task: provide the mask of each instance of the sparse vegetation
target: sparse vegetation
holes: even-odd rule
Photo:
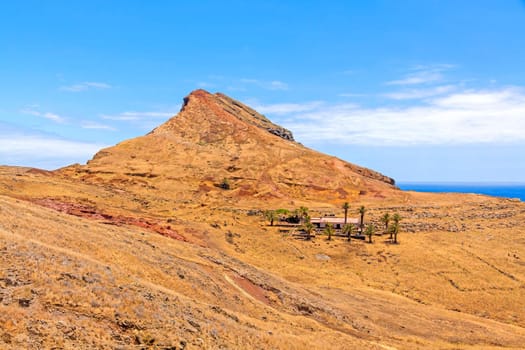
[[[276,211],[272,210],[266,210],[264,213],[265,218],[270,222],[270,226],[273,226],[276,219],[278,219],[278,215]]]
[[[372,238],[375,232],[375,228],[372,224],[368,224],[365,231],[365,235],[368,236],[369,242],[369,243],[373,243]]]
[[[224,178],[219,185],[219,187],[225,190],[230,190],[231,188],[230,182],[228,178]]]
[[[360,232],[361,236],[363,234],[364,224],[364,218],[366,210],[365,206],[360,206],[359,210],[360,218]]]
[[[389,231],[390,216],[389,213],[385,213],[381,218],[381,222],[385,225],[384,233],[387,234]]]
[[[324,232],[327,236],[327,240],[331,241],[334,233],[334,229],[332,224],[327,224],[325,228]]]
[[[297,223],[301,223],[305,222],[306,219],[309,218],[309,210],[307,207],[301,206],[301,207],[294,210],[293,214],[294,215],[288,218],[293,222]]]
[[[354,233],[355,229],[353,224],[345,224],[342,230],[343,234],[347,236],[347,240],[350,242],[351,241],[351,237]]]
[[[386,246],[378,243],[363,245],[338,244],[334,233],[328,245],[318,241],[306,243],[287,236],[255,234],[261,227],[261,216],[239,215],[245,211],[236,207],[190,206],[191,202],[178,202],[175,217],[170,210],[170,227],[184,236],[185,242],[159,235],[145,227],[104,225],[98,217],[76,218],[51,211],[5,195],[0,196],[0,262],[3,267],[0,277],[3,312],[0,316],[0,348],[27,348],[27,340],[35,342],[33,348],[66,348],[88,346],[100,348],[133,347],[181,348],[180,343],[205,348],[218,347],[218,340],[230,349],[249,348],[256,342],[271,348],[372,348],[376,345],[332,329],[352,329],[354,319],[362,319],[363,311],[371,318],[381,317],[386,312],[403,314],[411,326],[399,331],[398,322],[386,320],[373,326],[384,335],[383,344],[400,348],[422,348],[457,347],[459,341],[478,347],[491,347],[495,338],[506,348],[521,348],[524,338],[524,305],[519,282],[525,279],[519,265],[525,255],[520,239],[525,228],[521,204],[470,196],[467,204],[460,206],[445,197],[412,194],[414,202],[400,209],[404,218],[390,214],[389,233],[404,231],[421,225],[427,234],[415,234],[402,245]],[[69,201],[80,192],[93,205],[118,206],[130,216],[139,214],[132,210],[139,195],[76,184],[67,195]],[[57,185],[59,180],[50,177],[30,179],[9,174],[3,180],[20,193],[30,196],[27,187],[46,191],[45,180]],[[463,217],[466,225],[482,225],[482,230],[461,231],[461,236],[443,234],[443,226]],[[378,219],[394,205],[387,203],[383,207],[371,203],[369,223],[378,221],[377,232],[385,228]],[[302,228],[312,239],[314,229],[305,217]],[[152,196],[146,198],[156,211],[163,208]],[[158,314],[165,315],[176,322],[158,323]],[[257,307],[266,297],[273,307]],[[275,209],[277,215],[290,215],[286,209]],[[311,317],[322,317],[324,325],[319,326]],[[261,331],[271,327],[273,334],[260,336]],[[252,288],[265,285],[258,296]],[[355,330],[357,335],[367,337],[366,331]],[[299,307],[305,314],[291,316]],[[325,292],[323,300],[311,296]],[[238,273],[248,276],[254,283],[240,277]],[[480,213],[490,219],[478,221]],[[216,228],[208,235],[210,222]],[[501,251],[508,252],[505,259],[500,258]],[[513,317],[512,325],[508,325],[509,315]],[[433,219],[441,226],[431,226]],[[457,308],[459,312],[442,312]],[[360,298],[347,298],[354,293]],[[431,200],[441,201],[430,205]]]
[[[392,229],[393,237],[393,243],[397,244],[398,243],[397,236],[399,232],[399,228],[401,219],[401,216],[397,213],[395,213],[392,218],[393,222],[393,231]]]
[[[344,211],[344,225],[347,225],[348,211],[350,207],[350,206],[348,202],[345,202],[342,207],[342,208]]]
[[[520,349],[525,343],[525,300],[523,296],[525,213],[523,203],[481,196],[404,193],[374,181],[364,181],[357,186],[348,180],[352,165],[310,152],[298,144],[263,138],[254,141],[280,149],[278,160],[256,153],[264,147],[220,142],[212,130],[203,130],[209,140],[205,157],[187,151],[188,137],[163,137],[177,128],[161,128],[162,133],[151,133],[136,144],[127,141],[123,147],[105,150],[87,166],[76,166],[54,172],[0,167],[0,349],[127,348],[282,349],[432,349],[439,348]],[[399,245],[369,244],[339,244],[332,228],[326,232],[328,241],[303,242],[300,226],[283,223],[296,219],[309,239],[316,233],[301,207],[291,214],[288,209],[274,209],[280,230],[263,227],[259,209],[255,215],[244,215],[247,209],[307,205],[315,212],[343,211],[337,199],[349,185],[368,207],[367,223],[382,232],[381,213],[397,209],[404,217],[393,215],[387,228],[396,244],[398,232],[418,232]],[[231,192],[223,193],[218,179],[205,171],[216,165],[229,165],[233,160]],[[119,176],[114,164],[127,164],[129,154],[133,154],[133,174],[160,174],[153,176]],[[204,125],[189,103],[182,115],[186,123],[195,123],[194,134]],[[333,162],[330,184],[321,185],[315,181],[326,174],[324,161]],[[286,173],[294,176],[289,186],[271,184]],[[171,151],[152,154],[147,148],[148,143]],[[43,199],[52,199],[57,206],[42,208]],[[271,175],[247,178],[263,169]],[[360,236],[364,233],[364,205],[360,225]],[[202,118],[221,118],[212,111]],[[342,226],[350,239],[353,228]],[[367,227],[370,243],[375,229]],[[202,100],[211,100],[213,95],[201,95]],[[282,159],[296,159],[283,166]],[[363,174],[352,172],[351,177],[360,178]],[[459,221],[461,231],[453,231]]]
[[[303,224],[303,228],[302,228],[305,233],[305,239],[310,241],[313,236],[314,228],[313,224],[309,221],[307,221]]]

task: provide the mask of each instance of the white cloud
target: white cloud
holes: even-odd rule
[[[169,112],[153,112],[149,111],[143,112],[129,111],[125,112],[115,115],[101,115],[102,118],[107,120],[130,121],[134,121],[152,119],[164,119],[169,118],[175,115],[177,113]]]
[[[47,119],[51,120],[58,123],[62,123],[66,120],[64,118],[54,113],[46,112],[48,113],[45,113],[41,116]]]
[[[443,79],[443,75],[439,72],[425,71],[420,72],[412,73],[401,79],[397,80],[390,81],[385,84],[389,85],[413,85],[422,84],[441,81]]]
[[[271,81],[269,84],[268,89],[273,90],[286,90],[288,89],[288,85],[286,83],[279,81]]]
[[[297,103],[271,104],[273,105],[258,105],[253,108],[260,113],[266,113],[278,115],[294,113],[311,111],[321,106],[324,102],[316,101],[312,101],[314,102],[309,102],[301,104]]]
[[[399,100],[420,99],[425,98],[432,97],[445,94],[450,92],[456,89],[456,86],[452,85],[444,85],[430,88],[410,89],[405,89],[400,91],[387,93],[382,95],[390,99]]]
[[[108,125],[90,121],[85,121],[81,123],[81,127],[84,129],[88,129],[107,130],[114,131],[117,129],[113,127]]]
[[[24,114],[41,117],[55,122],[58,123],[63,123],[67,120],[63,117],[62,117],[55,113],[47,112],[41,112],[37,110],[33,109],[22,109],[20,112]]]
[[[239,82],[246,84],[252,84],[264,89],[269,90],[288,90],[288,84],[278,80],[268,81],[263,81],[255,79],[242,78]]]
[[[17,165],[36,166],[47,169],[53,169],[78,162],[82,163],[89,159],[99,150],[107,146],[99,144],[66,140],[45,135],[36,135],[12,134],[8,134],[0,135],[0,164]]]
[[[60,91],[61,90],[72,92],[78,92],[85,91],[91,89],[108,89],[112,87],[112,86],[106,83],[100,82],[84,82],[80,83],[67,86],[64,86],[60,87]]]
[[[444,78],[443,72],[450,69],[455,66],[448,64],[437,64],[428,66],[420,65],[413,67],[412,71],[404,77],[400,79],[386,82],[385,85],[412,85],[427,84],[439,82],[443,80]]]
[[[507,106],[519,104],[519,105],[523,103],[524,96],[521,90],[516,88],[508,88],[506,89],[492,91],[488,90],[484,91],[467,90],[461,93],[451,95],[434,100],[435,104],[443,107],[458,108],[466,108],[475,109],[480,108],[484,109],[492,107],[497,107],[503,103]]]
[[[521,143],[525,142],[525,92],[516,88],[504,88],[497,90],[467,90],[449,94],[445,96],[420,102],[417,106],[405,106],[370,108],[365,108],[349,104],[341,104],[330,106],[322,103],[313,109],[308,110],[311,104],[305,104],[305,114],[298,105],[294,111],[286,115],[284,126],[292,130],[298,140],[305,142],[330,142],[342,144],[377,145],[439,145],[485,143],[492,144]]]
[[[201,88],[211,88],[217,86],[213,83],[211,83],[204,81],[202,81],[197,83],[197,86]]]

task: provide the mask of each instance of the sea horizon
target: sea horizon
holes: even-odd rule
[[[456,181],[452,182],[442,181],[438,182],[420,181],[421,182],[412,181],[408,182],[400,182],[396,184],[400,189],[421,192],[444,193],[469,193],[493,196],[498,197],[517,199],[521,201],[525,201],[525,182],[476,182]]]

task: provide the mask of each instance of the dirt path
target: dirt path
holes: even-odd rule
[[[241,292],[242,295],[255,302],[260,303],[264,305],[273,309],[270,304],[270,302],[266,296],[264,290],[260,287],[254,284],[248,280],[239,276],[235,276],[231,277],[225,273],[224,276],[225,280],[236,289]]]

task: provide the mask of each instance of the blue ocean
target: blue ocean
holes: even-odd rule
[[[522,201],[525,201],[525,184],[504,184],[482,183],[478,184],[466,183],[400,183],[396,185],[403,190],[410,190],[422,192],[444,192],[448,193],[452,192],[463,193],[470,193],[481,194],[499,197],[514,198],[518,198]]]

